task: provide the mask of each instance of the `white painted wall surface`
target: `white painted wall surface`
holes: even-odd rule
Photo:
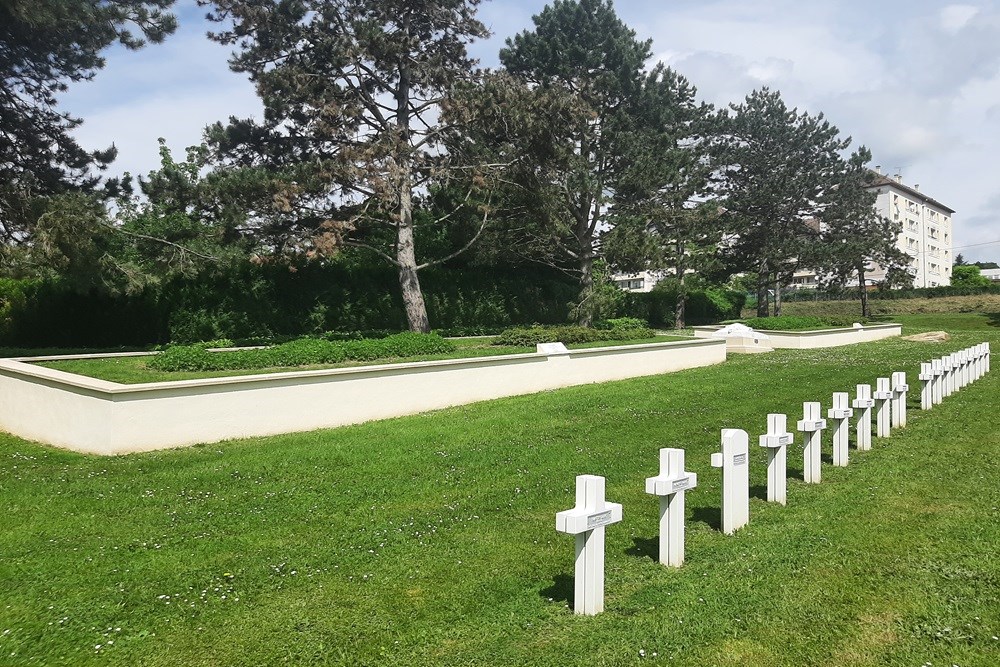
[[[812,331],[763,331],[769,337],[768,342],[774,349],[816,349],[868,342],[901,335],[901,324],[882,324],[880,325],[868,325],[861,329],[843,328]],[[696,338],[709,338],[720,326],[695,326],[694,330]]]
[[[271,435],[353,424],[508,396],[531,393],[575,385],[646,376],[720,363],[726,360],[726,346],[723,340],[686,341],[575,350],[560,355],[530,354],[320,370],[172,382],[126,385],[88,378],[11,359],[0,360],[0,428],[21,437],[81,452],[111,454],[153,450],[234,438]]]

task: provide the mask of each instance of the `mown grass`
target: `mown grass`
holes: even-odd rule
[[[221,665],[926,665],[1000,665],[1000,473],[996,453],[1000,415],[994,404],[1000,381],[994,372],[927,413],[912,410],[908,425],[838,470],[826,463],[820,486],[801,483],[801,446],[790,449],[789,507],[764,503],[765,453],[753,446],[751,523],[732,537],[719,533],[720,472],[708,465],[723,427],[747,428],[753,441],[765,429],[767,412],[785,411],[794,422],[804,400],[821,400],[895,370],[907,370],[914,386],[919,362],[985,340],[1000,341],[989,316],[952,316],[946,321],[905,317],[906,332],[944,328],[954,334],[945,344],[891,340],[845,348],[738,356],[716,367],[499,400],[361,426],[112,458],[85,456],[42,447],[7,436],[0,438],[0,493],[7,503],[0,520],[0,664]],[[554,532],[554,514],[573,505],[575,474],[605,474],[609,499],[623,503],[625,519],[607,530],[606,614],[588,619],[571,614],[573,539]],[[658,447],[683,447],[700,486],[687,495],[688,530],[687,563],[678,571],[656,563],[657,500],[643,493],[643,479],[656,473]]]
[[[70,359],[36,362],[41,366],[124,384],[128,384],[222,377],[229,377],[306,370],[354,367],[372,365],[480,357],[535,352],[535,347],[496,346],[491,344],[492,338],[468,338],[454,340],[458,348],[454,352],[384,359],[368,362],[347,361],[334,364],[320,364],[291,367],[274,367],[250,370],[176,371],[164,371],[151,368],[147,365],[150,357],[128,357],[85,359]],[[649,338],[621,341],[580,343],[568,345],[568,349],[578,349],[684,340],[689,337],[672,335],[659,335]]]

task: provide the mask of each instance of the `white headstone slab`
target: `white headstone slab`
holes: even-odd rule
[[[822,430],[826,428],[826,420],[821,418],[821,406],[819,402],[804,402],[803,407],[803,419],[797,422],[797,430],[805,435],[803,440],[804,448],[804,482],[809,483],[821,483],[821,450]]]
[[[906,404],[909,387],[906,380],[906,376],[905,372],[894,372],[891,377],[892,393],[893,391],[891,424],[893,428],[902,427],[906,427],[907,408]]]
[[[935,376],[932,371],[932,367],[930,362],[922,362],[920,373],[918,377],[921,383],[921,410],[930,410],[933,406],[933,381]]]
[[[877,435],[880,439],[890,437],[891,421],[891,402],[893,395],[891,389],[891,382],[890,378],[877,378],[876,390],[873,396],[876,402],[876,413]]]
[[[579,475],[576,479],[576,505],[573,509],[560,512],[556,514],[556,531],[576,535],[574,610],[575,614],[594,615],[604,610],[604,580],[605,526],[622,521],[622,505],[605,501],[605,477],[591,475]]]
[[[685,547],[685,492],[697,487],[697,474],[685,471],[685,453],[683,449],[671,448],[661,448],[660,453],[660,472],[657,476],[647,478],[645,484],[646,493],[660,497],[659,544],[659,559],[662,564],[673,567],[679,567],[683,564]]]
[[[766,434],[759,436],[759,445],[768,449],[768,481],[767,485],[768,501],[779,503],[783,505],[787,505],[787,446],[793,442],[794,436],[791,432],[787,432],[787,417],[783,414],[773,413],[768,415],[768,430]]]
[[[551,355],[564,354],[568,354],[569,351],[562,342],[553,342],[549,343],[540,343],[536,344],[536,353]]]
[[[832,422],[833,436],[833,466],[843,467],[848,465],[849,420],[853,415],[853,411],[849,406],[849,394],[845,392],[834,392],[832,402],[832,408],[828,410],[828,419]]]
[[[711,466],[722,468],[722,526],[724,534],[731,534],[746,524],[749,519],[749,440],[746,432],[739,429],[723,429],[721,440],[721,452],[713,453],[711,459]]]
[[[862,451],[871,449],[871,409],[875,406],[875,402],[871,397],[871,386],[867,384],[860,384],[856,386],[856,398],[852,404],[857,414],[856,427],[856,433],[857,449]]]

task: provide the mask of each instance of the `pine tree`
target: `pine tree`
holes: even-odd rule
[[[479,74],[465,49],[468,42],[489,33],[474,15],[480,0],[268,0],[216,0],[210,18],[229,26],[212,37],[221,43],[236,46],[231,69],[249,74],[265,107],[263,123],[233,120],[228,127],[217,126],[209,130],[220,167],[245,169],[257,195],[253,204],[264,234],[275,247],[323,255],[345,247],[363,247],[396,267],[410,329],[427,332],[430,326],[417,272],[448,258],[419,259],[414,211],[419,194],[436,184],[469,183],[468,195],[458,202],[463,208],[478,204],[472,192],[482,181],[482,169],[463,161],[458,148],[445,142],[461,135],[447,109],[451,95],[461,85],[474,83]],[[426,224],[446,223],[452,216],[449,211]],[[490,207],[483,203],[478,209],[484,225]]]

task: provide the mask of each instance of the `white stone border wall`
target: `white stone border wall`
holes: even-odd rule
[[[575,350],[557,354],[535,353],[383,365],[127,385],[90,378],[28,363],[32,358],[0,359],[0,429],[21,437],[82,452],[110,455],[159,449],[235,438],[274,435],[371,421],[508,396],[531,393],[575,385],[618,380],[722,363],[726,358],[725,340],[693,340]]]
[[[870,342],[902,335],[902,324],[888,323],[887,324],[869,325],[858,328],[841,328],[801,331],[759,331],[767,335],[770,346],[777,349],[817,349],[866,342]],[[721,327],[713,325],[693,327],[695,338],[707,338]]]

